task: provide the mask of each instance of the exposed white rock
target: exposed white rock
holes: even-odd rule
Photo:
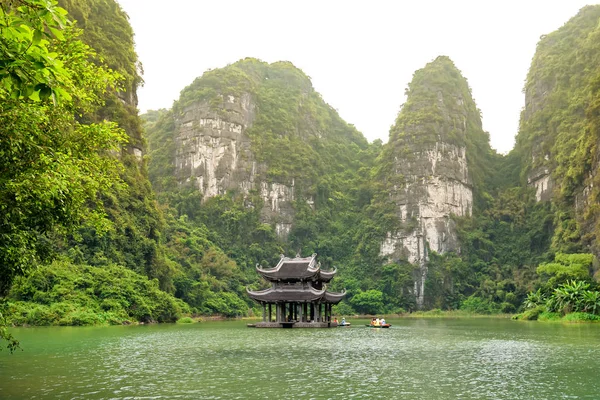
[[[468,171],[465,148],[442,142],[438,142],[429,149],[414,154],[411,162],[398,161],[396,168],[398,174],[404,176],[404,185],[395,185],[391,195],[397,207],[398,216],[404,227],[397,232],[389,232],[380,247],[380,255],[392,260],[405,259],[419,267],[414,285],[414,293],[419,307],[423,304],[425,281],[427,274],[428,249],[441,253],[458,250],[458,241],[451,215],[466,216],[472,213],[473,194]]]
[[[528,185],[533,186],[536,190],[536,201],[546,201],[552,199],[553,182],[550,173],[549,169],[544,167],[538,167],[532,171],[529,175],[528,180]]]
[[[265,181],[265,166],[257,162],[250,149],[250,139],[245,131],[253,124],[256,107],[248,93],[240,96],[225,95],[219,110],[213,110],[208,102],[199,102],[189,105],[176,120],[176,137],[177,145],[175,165],[179,182],[193,182],[203,194],[203,201],[215,196],[224,194],[231,189],[247,195],[257,189],[265,203],[260,214],[264,222],[274,223],[278,237],[285,238],[291,230],[294,212],[292,205],[294,198],[294,183],[287,185],[281,183]]]
[[[386,237],[380,248],[380,255],[385,257],[390,256],[404,257],[411,263],[418,264],[426,260],[426,247],[424,244],[424,238],[419,231],[416,230],[409,233],[394,233],[388,232]]]
[[[276,223],[275,227],[276,235],[281,238],[287,237],[291,231],[292,225],[291,223]]]
[[[265,205],[269,206],[272,211],[277,213],[280,212],[280,203],[285,202],[292,202],[294,199],[294,186],[289,187],[278,183],[273,183],[261,182],[261,196],[265,203]]]
[[[133,147],[133,153],[137,160],[140,161],[143,157],[143,151],[141,149]]]
[[[550,175],[546,175],[532,182],[532,185],[535,187],[536,191],[536,198],[537,202],[542,201],[543,196],[548,192],[550,185]]]

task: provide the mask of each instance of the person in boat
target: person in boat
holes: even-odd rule
[[[380,321],[380,325],[382,326],[386,324],[386,322],[384,318],[382,317]]]
[[[370,326],[375,326],[375,323],[376,319],[377,318],[373,317],[370,324],[372,325]]]
[[[346,325],[345,317],[343,317],[341,323],[341,325]]]
[[[334,323],[338,324],[338,320],[336,316],[334,319]]]
[[[380,325],[380,319],[378,318],[376,318],[374,326],[379,327]]]

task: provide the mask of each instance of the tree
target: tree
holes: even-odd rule
[[[354,309],[363,314],[375,314],[383,312],[383,292],[376,290],[368,290],[366,291],[357,293],[350,301]]]
[[[119,76],[95,61],[95,53],[78,39],[79,32],[65,19],[66,11],[60,8],[51,0],[16,0],[0,3],[0,298],[5,296],[15,276],[22,275],[49,254],[49,236],[71,232],[82,224],[90,224],[100,231],[107,231],[111,226],[104,217],[103,206],[97,194],[119,183],[120,162],[115,155],[125,141],[125,134],[112,122],[83,124],[78,117],[100,106],[103,92],[118,85]],[[5,331],[0,330],[0,339],[8,337]]]

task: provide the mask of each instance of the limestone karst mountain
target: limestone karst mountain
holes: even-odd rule
[[[368,161],[363,154],[368,146],[366,139],[352,126],[344,122],[333,108],[326,104],[312,86],[309,78],[289,62],[266,63],[249,58],[220,69],[208,71],[183,90],[172,111],[163,115],[158,131],[149,128],[150,145],[164,157],[165,164],[171,165],[176,184],[195,188],[201,193],[203,201],[232,191],[248,198],[256,194],[261,202],[261,220],[274,225],[277,236],[285,240],[291,231],[296,210],[294,202],[301,201],[314,208],[319,193],[318,188],[326,177],[346,171],[356,171]],[[154,143],[153,132],[160,132],[171,145],[167,151]],[[157,181],[169,173],[153,169],[151,164],[151,178]]]
[[[600,216],[597,209],[599,176],[598,171],[599,160],[598,143],[600,136],[600,66],[600,6],[587,6],[558,30],[542,37],[537,47],[527,79],[525,90],[526,99],[515,149],[521,157],[522,176],[528,185],[535,188],[537,201],[552,201],[557,207],[554,247],[569,252],[592,249],[595,254],[600,254],[597,231],[600,227]]]
[[[154,200],[154,194],[147,176],[147,167],[143,157],[145,145],[142,135],[142,125],[137,108],[137,88],[142,80],[139,62],[134,47],[134,34],[126,14],[115,0],[60,0],[59,4],[67,10],[71,19],[76,21],[75,26],[81,30],[81,40],[92,48],[106,66],[118,72],[122,78],[119,90],[106,92],[103,99],[104,105],[94,112],[80,117],[86,122],[115,121],[127,134],[128,142],[122,147],[120,157],[125,169],[121,175],[125,185],[104,196],[105,211],[114,225],[109,233],[101,237],[92,229],[82,228],[80,237],[72,239],[67,247],[79,261],[97,265],[104,265],[111,262],[120,263],[141,274],[158,279],[162,290],[172,290],[172,272],[166,265],[159,240],[162,227],[161,215]]]
[[[469,216],[473,213],[474,183],[479,177],[473,174],[481,166],[477,154],[481,157],[491,153],[487,132],[483,131],[479,112],[472,98],[467,82],[448,57],[441,56],[420,70],[416,71],[407,91],[407,98],[390,133],[390,139],[383,152],[379,177],[396,209],[399,225],[397,230],[388,232],[380,253],[392,260],[405,259],[420,266],[415,277],[414,290],[419,307],[423,304],[427,269],[428,251],[434,251],[441,254],[451,251],[457,252],[460,247],[454,221],[451,216]]]

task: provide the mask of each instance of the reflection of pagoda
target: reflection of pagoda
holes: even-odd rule
[[[337,326],[331,320],[331,313],[332,305],[340,302],[346,293],[327,292],[325,284],[331,280],[337,271],[322,271],[316,260],[316,253],[310,257],[304,258],[297,257],[293,258],[282,257],[275,268],[263,269],[256,265],[257,272],[264,278],[272,283],[272,288],[260,291],[247,290],[250,297],[263,306],[263,318],[261,323],[256,324],[256,327],[328,327]],[[275,307],[275,318],[273,321],[272,308],[273,303]]]

